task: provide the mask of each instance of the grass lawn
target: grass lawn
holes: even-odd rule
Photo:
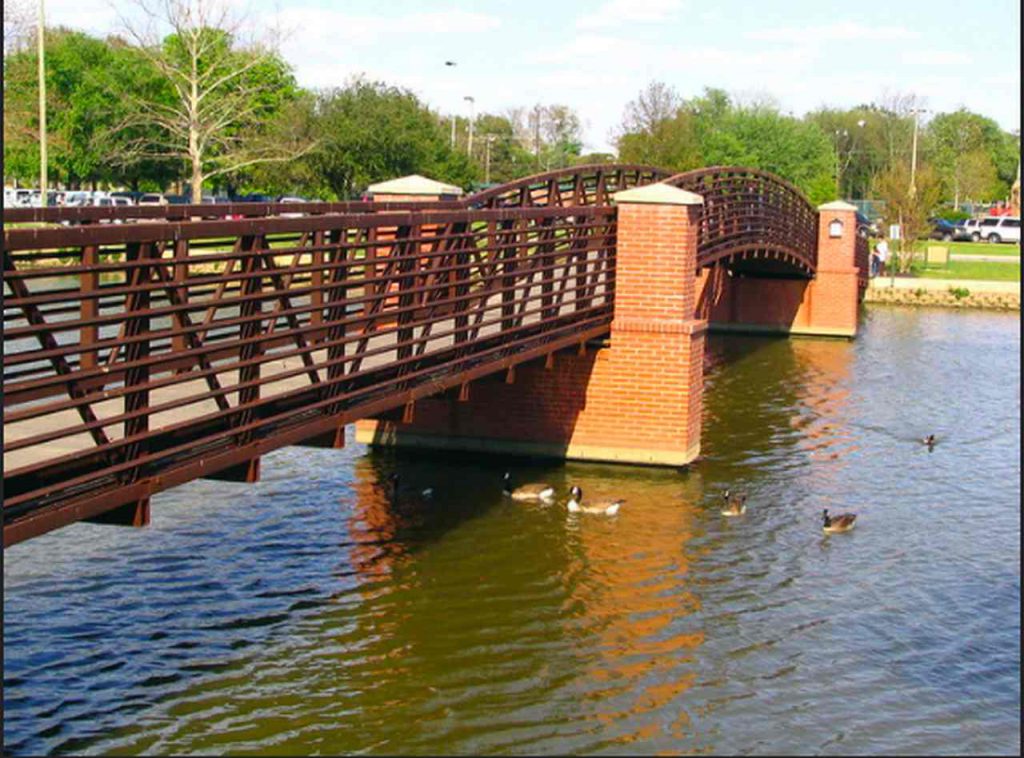
[[[966,255],[1013,256],[1020,257],[1020,245],[1000,243],[998,244],[966,242],[919,241],[915,244],[915,250],[924,251],[928,245],[947,246],[951,254]]]
[[[1006,281],[1019,281],[1021,276],[1021,268],[1019,263],[951,260],[945,267],[933,264],[926,266],[923,261],[915,262],[912,268],[913,273],[917,276],[934,279],[952,279]]]

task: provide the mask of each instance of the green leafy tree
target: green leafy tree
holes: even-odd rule
[[[741,107],[735,105],[723,91],[709,89],[700,97],[687,102],[683,108],[694,116],[703,165],[739,165],[762,169],[776,174],[801,188],[814,204],[835,198],[834,153],[828,138],[817,125],[782,114],[770,102]]]
[[[476,120],[475,129],[481,147],[476,157],[477,168],[487,181],[489,173],[489,180],[493,183],[504,183],[529,174],[533,171],[533,156],[521,143],[516,135],[512,122],[505,116],[489,114],[483,114]],[[487,171],[488,155],[489,154],[489,172]]]
[[[933,161],[942,178],[947,195],[951,197],[955,207],[959,207],[962,198],[979,199],[991,199],[1005,196],[1010,183],[1004,180],[1013,176],[1000,177],[997,167],[997,160],[1001,160],[1005,140],[1004,133],[995,121],[962,108],[954,112],[935,115],[927,127],[933,148]]]
[[[353,197],[371,183],[415,173],[467,188],[477,177],[477,171],[464,152],[450,150],[448,135],[438,119],[409,91],[380,82],[371,82],[358,76],[343,87],[324,90],[317,95],[313,108],[312,119],[317,146],[305,160],[320,183],[320,194],[346,199]]]
[[[909,271],[913,258],[913,242],[927,236],[930,224],[929,219],[940,202],[942,194],[941,180],[937,172],[928,164],[919,165],[912,184],[909,165],[904,161],[895,161],[877,177],[874,189],[875,195],[885,202],[884,221],[886,225],[897,224],[901,227],[901,236],[894,259],[898,273]]]

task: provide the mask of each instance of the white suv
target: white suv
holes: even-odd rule
[[[1020,217],[998,216],[992,216],[983,218],[977,228],[978,238],[986,240],[991,243],[1007,242],[1020,243],[1021,237]]]

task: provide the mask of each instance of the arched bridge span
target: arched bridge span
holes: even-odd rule
[[[720,264],[740,272],[788,276],[813,277],[817,264],[817,211],[803,193],[791,183],[767,171],[737,166],[716,166],[674,174],[652,166],[598,164],[561,169],[531,176],[468,197],[465,204],[477,208],[599,205],[610,203],[614,192],[658,182],[662,182],[701,195],[705,202],[698,237],[698,267],[707,267]]]

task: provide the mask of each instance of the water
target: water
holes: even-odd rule
[[[714,336],[708,350],[704,459],[687,473],[610,466],[513,462],[514,477],[581,485],[588,497],[615,496],[629,500],[616,518],[567,517],[563,510],[510,503],[498,494],[506,460],[375,454],[354,443],[342,451],[288,448],[266,457],[258,486],[200,481],[154,498],[154,524],[144,531],[80,524],[5,551],[4,738],[10,753],[623,753],[1020,753],[1020,340],[1017,315],[872,307],[857,342]],[[435,503],[390,508],[380,483],[395,469],[407,486],[436,485]],[[726,487],[750,493],[746,517],[723,519],[714,498]],[[859,513],[856,531],[823,537],[821,508]],[[932,453],[915,441],[929,432],[941,439]]]

